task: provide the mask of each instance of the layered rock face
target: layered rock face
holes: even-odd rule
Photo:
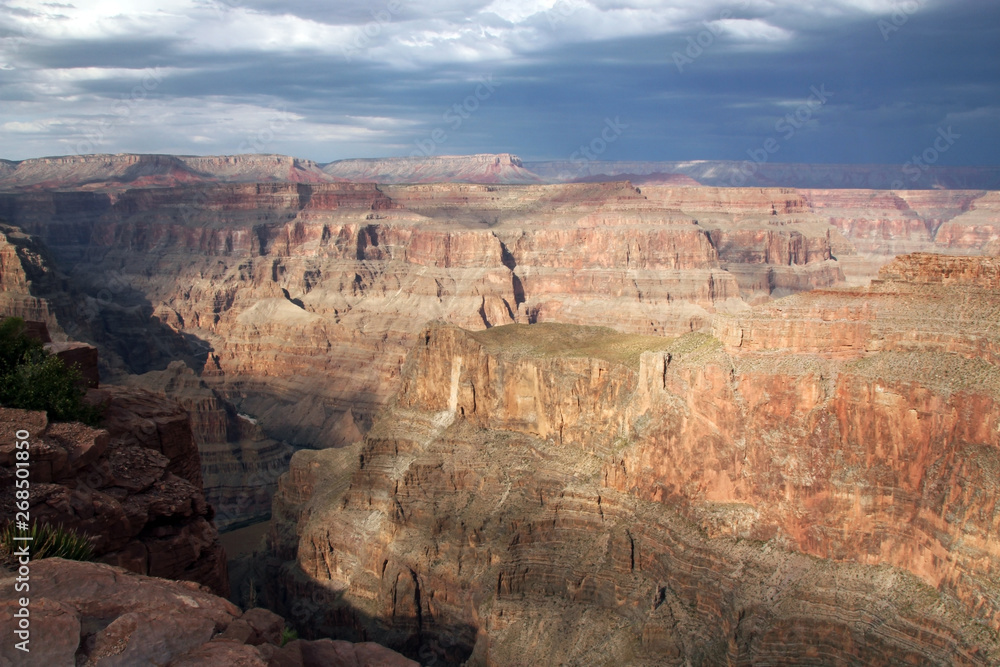
[[[38,291],[35,284],[39,282],[46,282],[53,272],[51,267],[52,263],[44,246],[31,236],[12,226],[0,224],[0,314],[9,317],[18,317],[27,321],[42,322],[58,336],[62,333],[52,308],[47,300],[33,293]]]
[[[22,191],[0,195],[0,212],[49,245],[66,278],[46,283],[30,280],[27,297],[41,299],[71,336],[100,346],[106,379],[165,369],[179,359],[199,374],[205,400],[184,397],[180,382],[150,382],[175,388],[189,406],[205,406],[205,421],[221,424],[219,405],[227,405],[227,439],[199,442],[228,477],[212,499],[221,503],[255,487],[273,488],[273,474],[287,451],[270,440],[308,447],[343,446],[363,438],[378,411],[398,389],[403,358],[425,323],[436,318],[473,330],[509,323],[555,322],[608,325],[633,333],[665,335],[710,330],[716,313],[734,314],[778,296],[850,281],[865,284],[897,251],[940,249],[943,229],[950,229],[945,250],[969,255],[1000,236],[992,194],[948,192],[805,191],[774,189],[641,186],[622,182],[540,186],[437,184],[379,186],[374,184],[241,183],[83,192]],[[264,439],[243,436],[237,412],[259,423]],[[246,517],[263,515],[264,495],[257,492]]]
[[[287,625],[285,619],[260,607],[244,611],[193,582],[177,582],[132,574],[114,566],[52,558],[31,563],[29,608],[31,622],[27,653],[18,650],[11,640],[0,647],[0,664],[32,667],[158,665],[181,667],[236,665],[243,667],[414,667],[418,664],[382,646],[326,640],[316,641],[293,640],[282,647],[282,634]],[[0,603],[0,623],[6,637],[15,638],[19,605],[14,599]],[[0,584],[12,589],[16,583],[13,574],[1,573]]]
[[[165,394],[182,404],[192,417],[195,441],[201,453],[205,496],[215,510],[215,523],[221,530],[270,515],[270,497],[279,474],[286,469],[291,446],[266,437],[255,420],[239,416],[233,406],[213,391],[182,360],[170,361],[175,355],[200,368],[205,356],[167,326],[152,322],[141,307],[123,306],[111,302],[128,288],[118,275],[91,298],[56,269],[56,264],[43,243],[13,227],[3,225],[0,229],[0,315],[27,318],[29,329],[46,344],[47,349],[68,364],[79,367],[88,387],[97,388],[101,367],[107,379]],[[59,325],[57,312],[73,335],[93,340],[109,353],[111,363],[100,357],[96,348],[70,339]],[[170,364],[164,371],[151,371],[141,376],[121,373],[126,361],[139,368]]]
[[[624,183],[526,187],[445,184],[408,186],[268,184],[134,190],[114,193],[25,193],[0,197],[6,214],[46,240],[85,295],[65,305],[64,321],[78,323],[72,334],[107,349],[112,366],[138,373],[164,369],[171,358],[188,358],[210,388],[263,425],[269,437],[307,446],[344,445],[359,439],[370,426],[373,414],[396,391],[403,356],[425,322],[436,317],[472,329],[514,322],[612,323],[638,333],[674,333],[707,328],[716,309],[732,310],[774,294],[833,284],[841,278],[826,227],[790,218],[792,194],[753,192],[743,214],[727,213],[716,192],[679,195],[690,188],[647,193]]]
[[[163,397],[132,389],[108,388],[101,390],[107,402],[104,429],[94,429],[79,423],[48,423],[45,413],[0,408],[0,428],[2,435],[0,474],[5,488],[14,489],[15,432],[24,428],[30,432],[31,520],[50,525],[60,524],[92,538],[95,553],[104,561],[139,573],[198,582],[223,595],[229,593],[226,558],[212,520],[214,514],[204,500],[198,454],[186,411]],[[13,492],[2,497],[4,516],[14,517]]]
[[[497,665],[615,662],[626,664],[992,664],[1000,659],[996,532],[1000,527],[996,470],[1000,470],[1000,375],[992,352],[999,336],[993,260],[916,255],[892,263],[869,291],[832,290],[784,299],[718,322],[720,340],[698,333],[669,340],[559,325],[511,326],[470,333],[442,324],[421,334],[407,364],[399,395],[360,445],[342,450],[296,453],[275,497],[271,597],[315,632],[376,639],[420,658]],[[969,309],[958,325],[949,307]]]
[[[0,163],[0,187],[41,190],[78,188],[84,190],[131,187],[159,187],[190,183],[226,181],[231,182],[330,182],[338,179],[324,173],[315,162],[286,156],[271,155],[211,156],[207,157],[162,155],[126,154],[110,154],[51,157]]]

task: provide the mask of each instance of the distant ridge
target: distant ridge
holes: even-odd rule
[[[119,186],[137,187],[161,187],[203,182],[327,182],[340,180],[323,172],[315,162],[281,155],[195,156],[179,156],[156,154],[95,154],[91,155],[46,157],[25,160],[17,162],[3,160],[0,164],[0,188],[64,189],[94,189]]]
[[[446,156],[340,160],[324,166],[323,171],[330,175],[354,181],[385,183],[418,183],[451,182],[516,184],[531,184],[544,183],[543,179],[525,168],[519,157],[507,153],[495,154],[480,154],[468,156]]]
[[[710,160],[662,162],[658,161],[566,161],[526,161],[525,166],[548,182],[567,182],[588,180],[598,176],[610,179],[627,178],[636,182],[643,176],[670,174],[688,176],[702,185],[722,187],[786,187],[810,189],[848,189],[907,190],[931,189],[1000,190],[1000,166],[976,166],[970,167],[894,165],[795,164],[770,162],[759,164],[748,161],[722,161]]]
[[[157,154],[103,154],[35,158],[20,161],[0,160],[0,190],[85,190],[163,187],[202,183],[290,182],[295,183],[363,182],[374,183],[424,183],[535,184],[615,181],[626,180],[642,185],[741,187],[780,187],[805,189],[944,190],[1000,190],[1000,166],[949,167],[945,166],[801,164],[770,163],[756,164],[734,161],[597,161],[577,160],[525,162],[510,153],[451,156],[350,159],[321,164],[310,160],[275,154],[249,154],[230,156],[180,156]]]

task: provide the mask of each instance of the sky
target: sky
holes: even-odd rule
[[[902,164],[926,153],[942,165],[1000,165],[1000,1],[987,0],[161,0],[45,2],[0,0],[0,158],[16,160],[42,156],[121,152],[195,154],[279,153],[324,162],[349,158],[511,152],[526,160],[600,159],[605,160],[766,160],[774,162]]]

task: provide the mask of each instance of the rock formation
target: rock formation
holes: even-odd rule
[[[783,164],[779,163],[752,164],[745,161],[698,160],[694,161],[606,161],[596,160],[523,162],[516,156],[504,153],[459,156],[422,156],[341,160],[325,164],[282,155],[188,156],[134,154],[61,156],[14,161],[0,160],[0,189],[44,190],[61,189],[99,190],[103,188],[156,187],[201,183],[234,182],[275,182],[318,183],[342,181],[388,183],[431,183],[452,182],[526,184],[631,180],[637,183],[763,188],[910,190],[1000,190],[1000,167],[960,167],[925,165],[918,175],[898,165]]]
[[[215,667],[219,665],[249,667],[418,667],[416,663],[373,643],[354,644],[329,640],[312,641],[294,640],[282,646],[286,620],[268,610],[255,608],[244,611],[193,582],[178,582],[132,574],[114,566],[51,558],[32,563],[29,597],[30,626],[29,653],[18,651],[14,645],[18,601],[10,599],[0,602],[0,627],[6,640],[0,648],[0,665],[39,667],[170,665],[174,667]],[[12,574],[0,573],[0,584],[10,591],[16,581]]]
[[[374,639],[416,657],[494,665],[617,662],[623,664],[994,664],[1000,659],[997,546],[1000,455],[1000,380],[995,349],[1000,339],[995,260],[917,255],[897,259],[870,289],[827,289],[768,303],[716,321],[717,338],[697,333],[669,339],[557,324],[510,325],[473,333],[440,323],[422,332],[408,360],[398,395],[361,443],[346,449],[297,452],[276,496],[270,546],[271,600],[314,634]]]
[[[262,424],[268,437],[306,446],[342,445],[357,440],[370,426],[373,413],[396,391],[402,359],[425,321],[438,317],[466,327],[479,328],[512,322],[558,321],[613,324],[642,333],[673,333],[709,327],[713,311],[739,309],[745,301],[834,283],[842,277],[832,254],[828,227],[789,218],[788,193],[780,193],[782,215],[773,215],[772,196],[754,192],[753,212],[733,228],[733,216],[711,201],[716,193],[678,196],[670,188],[647,195],[626,183],[555,186],[423,185],[406,186],[269,184],[135,190],[113,195],[37,193],[7,195],[5,210],[24,228],[43,237],[84,294],[65,306],[61,322],[76,327],[70,334],[101,346],[113,367],[135,373],[164,369],[172,358],[186,358],[217,395]]]
[[[124,382],[128,374],[163,373],[180,359],[198,376],[148,375],[149,388],[173,391],[192,410],[206,409],[197,436],[206,454],[208,495],[221,505],[253,487],[273,488],[273,471],[283,465],[288,447],[346,446],[362,438],[399,385],[403,360],[425,323],[436,318],[472,330],[510,323],[556,322],[612,326],[630,333],[666,335],[709,330],[717,313],[733,315],[777,297],[846,282],[861,287],[899,252],[981,253],[1000,242],[999,202],[992,193],[947,191],[884,191],[685,187],[617,182],[556,185],[446,184],[377,185],[373,183],[237,182],[287,167],[280,158],[176,158],[180,163],[117,158],[95,166],[81,157],[32,166],[42,175],[64,163],[93,179],[88,188],[8,187],[0,196],[0,215],[16,224],[6,250],[3,309],[48,319],[55,338],[66,335],[99,347],[105,381]],[[110,176],[146,164],[182,164],[204,175],[183,185],[130,188]],[[228,503],[244,519],[263,516],[266,502],[261,494],[244,508]],[[39,264],[25,249],[28,242],[52,256]],[[30,265],[45,268],[29,280]]]
[[[31,513],[32,521],[66,527],[91,538],[97,556],[104,562],[119,565],[137,573],[198,582],[225,596],[229,589],[225,554],[220,544],[211,509],[205,502],[198,454],[187,413],[176,404],[155,395],[135,389],[107,388],[100,390],[106,403],[104,427],[97,430],[79,423],[49,423],[44,412],[0,408],[0,475],[4,489],[14,488],[15,432],[23,428],[30,432]],[[4,516],[14,516],[14,494],[6,492],[0,500]]]

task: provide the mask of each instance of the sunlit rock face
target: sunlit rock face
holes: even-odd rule
[[[710,328],[713,313],[792,292],[835,284],[844,278],[833,253],[829,226],[790,217],[802,207],[801,197],[787,191],[741,193],[664,188],[650,193],[623,182],[550,186],[239,183],[81,192],[24,191],[0,196],[1,213],[46,244],[77,292],[75,298],[58,300],[55,288],[48,291],[71,335],[101,346],[108,373],[162,371],[175,358],[187,361],[211,390],[260,424],[268,437],[301,446],[348,445],[370,429],[373,415],[397,389],[404,355],[425,322],[438,318],[473,330],[513,322],[555,321],[614,325],[632,332],[670,334]]]
[[[178,360],[194,371],[190,377],[149,375],[140,385],[173,392],[196,416],[210,498],[237,522],[266,515],[269,491],[291,448],[345,446],[362,439],[400,384],[403,361],[425,324],[438,319],[473,331],[510,323],[556,322],[612,326],[626,333],[661,335],[712,331],[718,313],[737,317],[751,306],[812,289],[848,283],[862,288],[896,253],[917,250],[973,255],[1000,243],[997,200],[992,193],[945,191],[798,190],[787,188],[679,187],[666,182],[636,185],[625,181],[544,185],[437,183],[394,185],[342,182],[313,163],[277,156],[199,158],[164,156],[92,156],[12,163],[0,179],[0,217],[14,224],[3,254],[2,312],[46,320],[52,333],[97,345],[106,381],[124,381],[125,374],[163,373]],[[845,351],[865,334],[864,314],[851,312],[822,315],[844,320],[835,333]],[[522,168],[515,156],[478,156],[437,165],[466,169]],[[257,487],[252,502],[235,502]]]
[[[410,653],[475,664],[586,663],[608,658],[628,664],[901,664],[992,664],[1000,655],[996,532],[1000,438],[1000,379],[994,348],[1000,338],[995,259],[914,255],[891,262],[871,289],[830,289],[796,296],[715,320],[716,337],[697,333],[669,339],[565,325],[505,326],[476,333],[441,324],[422,331],[408,359],[398,395],[361,443],[347,449],[297,453],[279,486],[270,541],[274,601],[314,631],[373,637]]]

